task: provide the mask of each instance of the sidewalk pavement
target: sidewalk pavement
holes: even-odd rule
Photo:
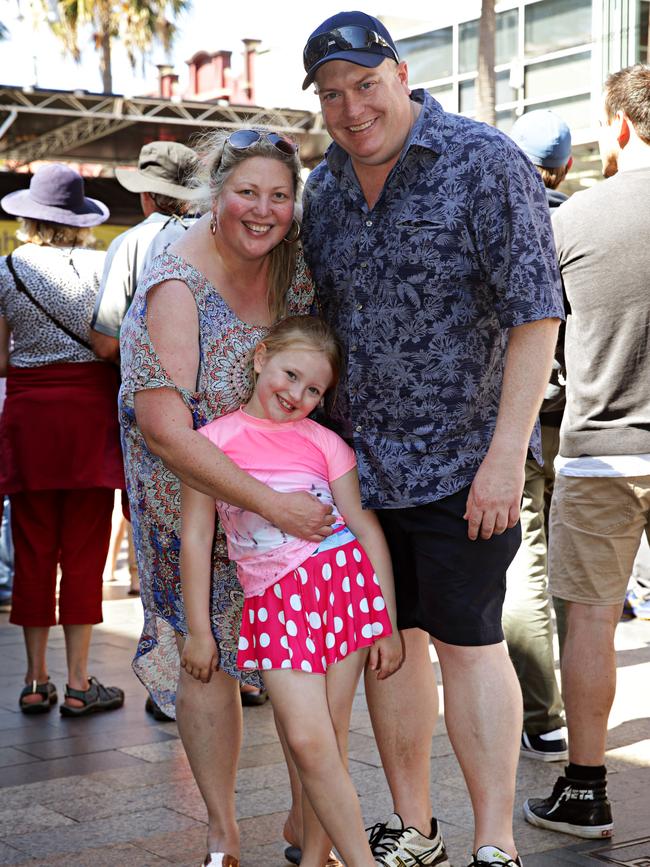
[[[140,601],[126,596],[128,577],[124,568],[120,582],[105,585],[104,624],[95,628],[90,658],[92,672],[106,684],[124,687],[127,701],[121,710],[80,719],[62,719],[56,708],[42,716],[25,716],[19,712],[18,697],[25,673],[21,630],[0,616],[0,864],[137,867],[164,865],[200,865],[205,854],[205,811],[185,759],[175,723],[155,723],[144,711],[145,692],[131,671],[130,662],[141,621]],[[619,864],[650,866],[650,622],[633,621],[621,624],[618,631],[618,691],[610,722],[608,768],[616,828],[614,840],[589,842],[528,826],[521,816],[521,804],[527,796],[546,796],[563,767],[522,758],[518,773],[515,834],[526,867]],[[290,800],[287,774],[273,724],[271,706],[245,709],[245,734],[237,787],[244,867],[286,867],[281,832]],[[465,786],[441,718],[433,742],[431,769],[435,811],[441,821],[452,865],[462,867],[469,863],[472,840],[472,815]],[[350,742],[350,767],[368,825],[386,817],[392,807],[369,721],[362,686],[354,703]],[[65,660],[62,630],[58,627],[51,632],[49,660],[51,677],[62,699],[65,683]]]

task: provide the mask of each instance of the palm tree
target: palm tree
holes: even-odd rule
[[[166,52],[170,51],[176,32],[175,18],[190,7],[191,0],[57,0],[54,4],[47,0],[30,0],[32,9],[44,16],[55,35],[61,40],[65,50],[78,63],[80,59],[79,30],[88,24],[92,29],[94,44],[98,53],[104,93],[112,92],[111,50],[113,40],[120,39],[126,50],[133,69],[139,57],[144,60],[155,42],[162,44]]]
[[[496,125],[495,94],[496,88],[495,67],[496,39],[496,23],[495,0],[482,0],[479,30],[478,67],[477,88],[477,119],[492,125]]]

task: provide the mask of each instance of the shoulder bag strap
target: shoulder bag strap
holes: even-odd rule
[[[92,347],[90,343],[75,333],[62,323],[39,302],[30,292],[24,283],[18,276],[15,270],[12,260],[12,255],[11,253],[6,256],[6,262],[14,280],[17,289],[25,295],[32,303],[37,308],[54,324],[68,336],[81,345],[92,352]]]

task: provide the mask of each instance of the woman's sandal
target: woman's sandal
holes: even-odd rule
[[[108,711],[120,708],[124,702],[124,691],[117,687],[106,687],[97,681],[92,675],[88,680],[90,686],[84,691],[74,689],[66,685],[65,698],[72,698],[80,701],[84,704],[80,707],[63,704],[60,705],[60,713],[64,716],[75,717],[84,716],[95,712]]]
[[[285,859],[290,863],[298,865],[301,863],[302,853],[301,849],[297,846],[291,844],[285,848],[284,853]],[[343,867],[343,865],[336,856],[333,850],[329,854],[326,864],[326,867]]]
[[[58,699],[57,692],[55,685],[48,679],[45,683],[40,684],[35,680],[25,686],[20,694],[19,703],[22,713],[27,714],[35,714],[48,713],[53,705],[57,703]],[[37,695],[41,696],[41,701],[37,702],[27,702],[23,700],[30,695]]]
[[[240,863],[239,859],[225,853],[220,853],[216,852],[214,853],[208,853],[203,863],[202,867],[207,867],[207,865],[211,865],[211,867],[240,867]]]
[[[268,700],[269,695],[265,688],[254,688],[247,685],[246,690],[240,686],[240,694],[242,706],[261,706]]]

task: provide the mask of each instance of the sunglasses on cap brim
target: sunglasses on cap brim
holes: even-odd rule
[[[263,139],[268,140],[277,150],[286,155],[292,156],[298,151],[298,146],[293,142],[282,136],[276,132],[269,132],[252,129],[241,129],[234,132],[226,139],[225,144],[236,150],[244,150],[254,145]]]
[[[309,72],[315,64],[329,55],[340,51],[353,50],[365,50],[369,51],[378,47],[388,49],[395,61],[399,63],[399,58],[395,50],[386,40],[376,32],[360,25],[349,25],[340,27],[313,37],[307,42],[303,54],[303,60],[305,71]]]

